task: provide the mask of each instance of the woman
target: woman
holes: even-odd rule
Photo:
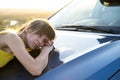
[[[53,48],[53,41],[55,37],[55,32],[53,28],[48,22],[47,20],[41,19],[36,19],[27,23],[27,24],[17,31],[12,30],[8,29],[1,32],[0,33],[0,67],[2,67],[4,66],[11,60],[15,57],[17,58],[26,69],[31,75],[36,76],[40,75],[46,66],[48,62],[48,57],[50,52]],[[28,49],[31,50],[37,49],[41,49],[40,55],[35,58],[34,58],[29,54]]]

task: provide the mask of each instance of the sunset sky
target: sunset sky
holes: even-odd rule
[[[72,0],[0,0],[0,8],[31,8],[35,9],[33,8],[38,9],[51,10],[55,10],[61,8],[62,6]]]

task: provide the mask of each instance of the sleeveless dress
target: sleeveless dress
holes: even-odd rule
[[[14,58],[14,55],[10,53],[6,52],[2,50],[0,50],[0,68],[2,68],[4,66],[10,61]]]
[[[6,64],[14,58],[14,55],[10,53],[6,52],[2,50],[0,50],[0,68],[4,67]],[[0,34],[5,34],[7,32],[2,31],[4,32],[0,32]]]

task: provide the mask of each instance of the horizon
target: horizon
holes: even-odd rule
[[[53,10],[57,10],[64,6],[66,4],[72,0],[19,0],[21,1],[17,0],[3,0],[0,4],[0,9],[35,9],[46,10],[50,10],[48,11]]]

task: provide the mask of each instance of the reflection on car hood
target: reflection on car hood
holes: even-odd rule
[[[87,52],[102,46],[107,44],[113,41],[118,39],[119,36],[116,35],[116,36],[113,34],[108,34],[92,33],[81,32],[69,31],[56,31],[57,36],[56,37],[55,44],[54,44],[56,48],[60,51],[60,59],[65,62],[66,62],[77,57],[86,53]]]

